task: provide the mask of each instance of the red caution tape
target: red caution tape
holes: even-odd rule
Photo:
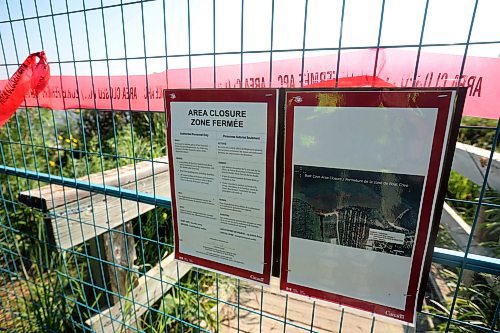
[[[38,95],[41,91],[45,89],[50,77],[50,69],[44,51],[41,52],[30,54],[23,63],[8,81],[4,88],[0,93],[0,128],[4,125],[19,107],[28,93],[32,90],[35,95]],[[39,58],[38,64],[37,62],[37,58]]]
[[[149,111],[164,112],[163,88],[208,88],[214,87],[223,88],[265,88],[332,87],[384,87],[388,86],[422,88],[468,86],[468,91],[463,115],[495,119],[500,117],[500,58],[492,58],[468,56],[462,74],[463,55],[454,55],[423,52],[418,55],[416,50],[379,49],[376,71],[372,77],[377,50],[366,49],[342,53],[341,63],[337,64],[338,55],[334,53],[327,55],[300,57],[293,59],[273,60],[271,72],[269,61],[243,64],[243,80],[241,76],[241,64],[215,66],[215,73],[213,67],[178,68],[154,73],[150,70],[148,75],[98,75],[53,75],[46,88],[39,95],[27,94],[21,106],[31,107],[38,106],[57,110],[80,109]],[[8,80],[0,80],[0,90],[10,84]],[[419,62],[417,75],[414,74],[416,58]]]

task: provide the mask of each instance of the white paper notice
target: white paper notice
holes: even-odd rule
[[[294,118],[294,135],[301,139],[293,141],[294,183],[294,213],[292,213],[292,232],[290,240],[289,281],[299,284],[404,310],[409,279],[414,236],[416,231],[424,179],[427,170],[432,142],[437,110],[429,108],[419,114],[408,108],[340,108],[296,107]],[[310,222],[311,218],[301,219],[298,212],[319,212],[318,220],[325,230],[321,234],[302,230],[298,221]],[[308,264],[310,257],[325,263],[312,270]],[[308,144],[302,137],[314,137],[314,144]],[[358,138],[363,138],[365,143],[353,146]],[[398,135],[397,130],[404,128],[405,136]],[[419,119],[421,127],[414,127],[415,119]],[[420,149],[408,149],[417,143]],[[398,142],[381,138],[398,138]],[[412,226],[404,229],[399,224]],[[333,269],[333,263],[342,269]],[[344,142],[333,146],[331,142]]]
[[[318,298],[411,323],[415,322],[415,314],[425,286],[421,283],[426,259],[430,257],[429,244],[431,232],[437,231],[433,216],[437,198],[448,133],[453,110],[454,93],[450,91],[287,91],[285,99],[286,110],[282,261],[280,289],[302,295]]]
[[[194,257],[252,272],[262,275],[264,267],[265,206],[266,196],[266,165],[267,103],[203,102],[171,102],[171,136],[178,232],[179,259],[189,261],[189,257]]]

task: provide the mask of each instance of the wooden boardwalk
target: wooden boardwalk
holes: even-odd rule
[[[330,332],[339,332],[342,310],[339,306],[321,301],[316,301],[314,317],[314,327],[311,326],[313,304],[315,300],[288,293],[287,318],[287,324],[285,328],[283,323],[285,316],[286,294],[281,292],[275,284],[270,287],[264,287],[263,299],[261,299],[261,289],[246,283],[241,283],[239,296],[240,308],[226,304],[220,309],[220,333],[227,333],[242,332],[246,333],[263,332],[285,332],[289,333],[304,332]],[[344,307],[344,314],[342,322],[342,332],[351,333],[365,333],[371,331],[372,319],[371,315]],[[413,328],[405,326],[395,321],[385,319],[378,316],[376,319],[373,332],[380,333],[407,333],[414,332]],[[238,293],[234,292],[228,297],[231,303],[237,304]],[[260,313],[261,309],[263,314],[261,319]]]

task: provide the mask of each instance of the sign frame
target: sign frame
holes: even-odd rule
[[[275,212],[275,160],[277,148],[276,143],[277,127],[278,89],[165,89],[164,93],[167,128],[167,146],[170,168],[170,178],[172,197],[172,215],[175,241],[174,245],[175,259],[182,261],[207,269],[245,279],[262,284],[270,285],[272,263],[273,231],[273,220]],[[175,185],[175,176],[172,141],[171,102],[202,102],[267,103],[267,126],[265,166],[266,177],[265,190],[265,198],[264,239],[263,243],[264,249],[263,268],[262,273],[235,267],[230,265],[180,252],[179,245],[179,236],[177,204]]]
[[[440,218],[453,158],[454,150],[467,89],[463,88],[452,89],[448,88],[408,89],[395,88],[381,89],[359,88],[348,88],[344,89],[300,89],[286,90],[285,123],[285,155],[283,199],[283,227],[281,250],[281,274],[280,289],[306,296],[313,297],[348,306],[409,323],[415,324],[415,311],[421,309],[422,304],[425,293],[425,288],[431,264],[434,245],[439,227]],[[432,153],[427,176],[433,171],[431,182],[426,184],[422,189],[423,193],[422,198],[424,202],[419,212],[426,208],[425,223],[420,223],[423,218],[419,219],[417,239],[414,245],[415,253],[412,257],[411,272],[408,288],[406,305],[404,310],[395,309],[382,305],[366,301],[291,283],[288,282],[289,270],[289,258],[290,252],[293,169],[293,149],[294,107],[299,105],[306,106],[317,106],[316,93],[350,94],[372,94],[371,98],[367,97],[356,102],[349,98],[353,104],[344,106],[356,106],[377,107],[381,103],[388,107],[425,107],[426,102],[421,106],[422,96],[415,98],[413,105],[406,105],[400,102],[406,99],[393,99],[390,94],[401,94],[407,97],[413,92],[425,94],[434,94],[436,98],[447,93],[451,93],[449,104],[440,106],[437,114],[436,129],[439,125],[439,133],[434,133]],[[418,242],[425,236],[425,243]],[[435,169],[436,164],[441,168]]]

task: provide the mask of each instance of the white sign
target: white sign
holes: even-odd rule
[[[432,218],[439,186],[441,171],[455,98],[454,91],[324,91],[287,92],[283,244],[281,289],[328,300],[412,323],[415,317],[416,298],[431,227]]]
[[[187,91],[175,91],[167,106],[169,127],[169,151],[175,227],[176,231],[176,258],[196,265],[269,284],[271,259],[274,178],[275,114],[276,91],[261,92],[255,97],[255,91],[233,90],[226,95],[220,90],[202,94],[197,90]],[[194,101],[198,96],[202,101]]]

